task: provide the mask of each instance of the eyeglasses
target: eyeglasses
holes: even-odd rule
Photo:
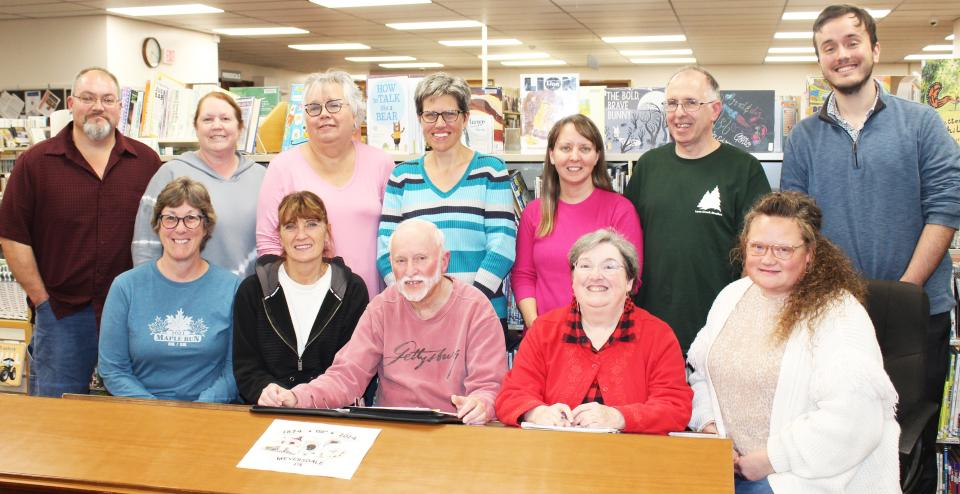
[[[765,256],[768,250],[772,252],[775,258],[782,260],[787,260],[791,259],[797,249],[806,245],[802,243],[795,246],[771,244],[766,244],[758,242],[749,242],[747,245],[747,252],[753,256]]]
[[[175,229],[181,221],[187,229],[193,229],[197,228],[205,217],[200,215],[189,215],[182,217],[172,215],[163,214],[159,217],[161,226],[162,226],[166,229]]]
[[[625,267],[617,261],[610,260],[602,262],[598,265],[602,275],[606,276],[613,275]],[[596,269],[593,263],[588,261],[580,261],[575,264],[574,269],[583,274],[587,274],[591,273]]]
[[[304,105],[304,110],[306,114],[313,117],[320,116],[324,108],[330,113],[332,114],[340,112],[343,107],[348,104],[341,99],[334,99],[322,104],[318,103],[312,103]]]
[[[699,111],[703,105],[715,102],[718,100],[713,100],[701,102],[694,99],[687,99],[682,101],[674,100],[668,100],[663,103],[662,106],[666,112],[675,112],[677,108],[682,106],[683,110],[688,113],[691,113]]]
[[[95,96],[87,94],[82,95],[74,97],[85,105],[90,106],[94,105],[99,100],[103,107],[113,107],[118,103],[118,99],[115,97],[110,95],[104,96],[99,98]]]
[[[438,118],[442,116],[443,120],[447,123],[452,123],[456,122],[462,112],[458,110],[449,110],[441,112],[425,111],[420,114],[421,120],[426,123],[433,123],[437,122]]]

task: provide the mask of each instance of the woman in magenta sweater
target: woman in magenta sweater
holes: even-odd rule
[[[586,235],[576,241],[568,256],[567,271],[572,272],[574,300],[538,318],[522,341],[513,367],[504,380],[495,403],[497,417],[504,424],[517,425],[521,420],[543,425],[614,428],[623,431],[657,434],[684,430],[691,413],[693,393],[686,382],[683,358],[677,338],[667,324],[634,305],[629,296],[630,288],[639,273],[639,261],[633,245],[608,227]]]
[[[563,118],[555,124],[548,135],[548,149],[544,164],[540,199],[531,202],[522,213],[517,237],[516,260],[511,272],[512,289],[527,328],[532,327],[533,322],[539,315],[568,304],[572,298],[570,270],[567,265],[567,254],[574,242],[583,235],[601,228],[611,227],[633,244],[638,252],[638,261],[642,269],[642,232],[638,216],[630,201],[613,191],[606,167],[602,135],[589,118],[579,114]]]

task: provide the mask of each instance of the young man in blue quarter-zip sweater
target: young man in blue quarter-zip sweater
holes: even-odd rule
[[[889,95],[871,78],[874,64],[878,62],[880,50],[873,18],[865,10],[849,5],[833,5],[823,10],[814,24],[814,45],[823,75],[834,89],[819,113],[802,121],[792,132],[785,145],[780,189],[801,191],[813,196],[823,211],[823,233],[842,248],[866,278],[898,280],[924,286],[930,300],[931,317],[927,337],[927,395],[939,404],[946,372],[950,318],[949,312],[955,303],[950,289],[951,263],[946,251],[960,223],[960,149],[933,108]]]

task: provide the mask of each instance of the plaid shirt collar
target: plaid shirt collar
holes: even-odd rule
[[[581,314],[578,303],[574,300],[571,304],[566,323],[567,328],[563,334],[563,342],[578,345],[597,353],[606,349],[618,342],[626,342],[633,341],[636,336],[633,330],[634,323],[632,315],[636,307],[628,296],[624,304],[624,309],[619,322],[604,345],[598,350],[594,349],[583,328]]]

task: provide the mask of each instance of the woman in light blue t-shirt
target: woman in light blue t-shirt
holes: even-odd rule
[[[161,240],[163,253],[157,261],[143,264],[118,276],[112,285],[104,307],[99,345],[99,370],[108,391],[115,396],[226,403],[237,401],[237,390],[232,367],[232,310],[234,295],[240,280],[230,272],[209,263],[201,257],[201,251],[212,234],[216,219],[207,190],[199,183],[181,176],[169,183],[158,195],[151,224]]]

